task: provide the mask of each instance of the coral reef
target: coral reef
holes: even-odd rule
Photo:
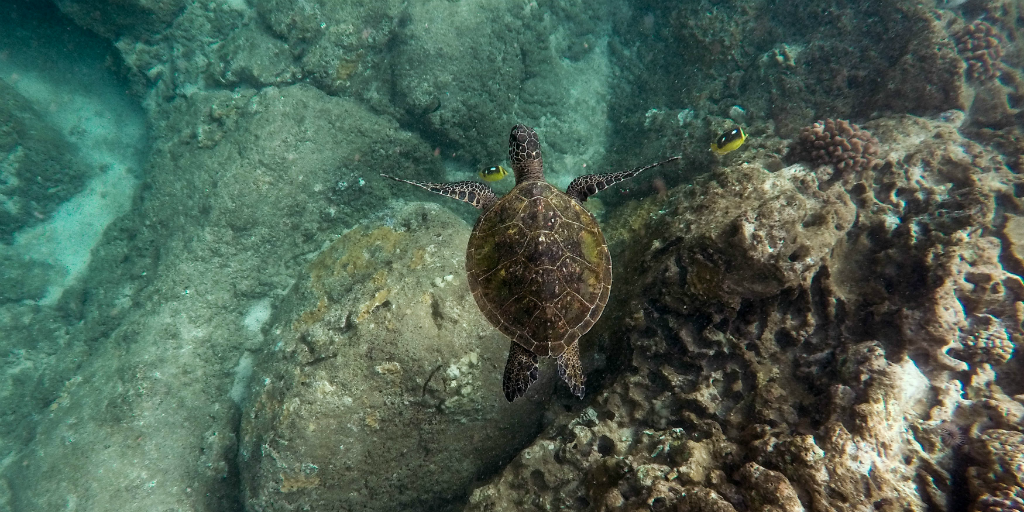
[[[1024,98],[1024,73],[1020,70],[1024,63],[1024,56],[1018,44],[1010,44],[1024,36],[1017,21],[1020,7],[1014,3],[995,0],[986,0],[967,7],[963,15],[967,20],[958,17],[946,18],[946,30],[950,35],[949,39],[956,43],[958,56],[963,64],[962,75],[969,88],[968,101],[963,109],[967,114],[964,133],[972,139],[996,145],[1005,154],[1012,157],[1019,152],[1006,147],[999,139],[1013,134],[1019,121],[1020,107]]]
[[[976,20],[964,26],[954,35],[956,42],[957,51],[967,64],[967,72],[971,79],[983,82],[997,79],[1002,71],[1001,59],[1003,54],[1001,37],[993,26],[983,20]]]
[[[876,4],[831,2],[825,10],[811,9],[801,3],[779,4],[765,0],[716,5],[711,10],[699,3],[648,3],[616,21],[619,50],[613,55],[626,83],[620,85],[610,105],[611,116],[622,126],[613,142],[617,145],[607,153],[613,158],[640,152],[684,154],[697,173],[709,166],[693,148],[704,148],[717,133],[706,130],[705,121],[727,116],[733,106],[740,105],[747,113],[744,127],[751,135],[760,131],[788,136],[811,120],[824,118],[865,119],[892,113],[934,115],[951,108],[969,110],[973,96],[963,73],[965,65],[948,33],[948,24],[962,17],[908,0],[900,0]],[[695,122],[670,130],[644,127],[644,114],[653,106],[664,112],[691,111]],[[643,57],[643,65],[634,61],[637,54]]]
[[[845,120],[826,119],[803,128],[793,146],[790,157],[796,160],[806,161],[816,165],[834,165],[839,172],[858,172],[882,164],[876,157],[879,151],[878,142],[868,131],[860,129],[857,125]]]
[[[1002,485],[1015,485],[1024,397],[1007,396],[1022,392],[1020,358],[1006,359],[998,376],[991,368],[1006,346],[997,333],[1002,327],[1011,345],[1019,334],[1024,295],[1019,277],[997,265],[1003,246],[998,236],[1006,214],[1021,214],[1020,183],[991,151],[961,137],[956,130],[964,116],[951,113],[934,120],[906,116],[873,121],[867,125],[879,138],[880,165],[852,167],[837,177],[829,168],[799,164],[771,173],[748,164],[720,170],[691,186],[672,189],[663,200],[654,198],[645,222],[616,217],[611,224],[626,223],[635,237],[616,257],[625,261],[612,322],[596,326],[630,342],[629,368],[595,396],[589,409],[564,414],[495,479],[473,492],[468,510],[588,508],[592,510],[850,510],[850,503],[863,504],[864,510],[926,510],[946,507],[960,496],[972,501]],[[963,424],[964,446],[943,444],[943,425]],[[966,464],[956,461],[966,451],[983,455]]]
[[[110,40],[109,68],[123,73],[148,118],[152,145],[132,211],[109,226],[87,273],[52,306],[38,303],[49,268],[0,253],[0,372],[0,510],[442,509],[499,510],[842,510],[1020,510],[1024,361],[1019,352],[1024,314],[1024,219],[1020,121],[1024,95],[1019,1],[975,0],[954,11],[914,0],[793,2],[458,1],[57,0],[63,13]],[[448,212],[422,204],[390,209],[425,192],[397,192],[376,177],[382,171],[416,179],[463,179],[505,157],[504,132],[516,121],[531,123],[553,144],[546,156],[557,181],[683,153],[688,167],[607,192],[609,238],[618,271],[611,305],[587,341],[588,402],[566,401],[539,384],[534,399],[507,406],[496,387],[508,342],[484,324],[461,279],[461,246],[468,229]],[[85,181],[74,157],[13,94],[0,90],[0,191],[10,216],[0,216],[0,241],[57,210]],[[876,142],[851,125],[811,127],[804,159],[786,166],[784,139],[811,120],[864,119]],[[710,155],[707,143],[736,122],[751,138],[726,160]]]

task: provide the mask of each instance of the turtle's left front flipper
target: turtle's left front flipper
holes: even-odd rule
[[[419,187],[429,191],[466,202],[479,209],[486,209],[496,201],[497,197],[491,189],[486,185],[478,182],[468,181],[449,183],[435,183],[407,180],[384,174],[380,176]]]
[[[681,157],[677,156],[656,163],[626,171],[614,173],[585,175],[578,177],[571,182],[565,193],[581,202],[585,202],[589,196],[591,196],[613,184],[632,178],[649,169],[680,159]]]

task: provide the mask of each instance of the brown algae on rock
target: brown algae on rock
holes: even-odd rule
[[[465,490],[476,476],[476,468],[499,463],[528,442],[536,432],[544,402],[527,401],[503,406],[499,368],[504,362],[506,343],[478,312],[464,280],[444,278],[461,273],[468,229],[464,222],[435,205],[413,204],[394,214],[392,226],[356,228],[341,236],[316,256],[278,309],[269,331],[279,346],[262,357],[255,366],[251,404],[242,422],[241,452],[248,468],[244,473],[248,502],[254,506],[344,506],[366,510],[392,510],[397,502],[412,508],[430,508]],[[540,390],[550,394],[552,381],[543,382]],[[405,249],[423,247],[422,252]]]

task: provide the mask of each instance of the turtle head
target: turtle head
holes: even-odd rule
[[[532,129],[522,124],[518,124],[513,127],[509,137],[509,158],[512,164],[517,184],[529,181],[544,181],[543,165],[538,134]]]

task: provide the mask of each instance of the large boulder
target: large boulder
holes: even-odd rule
[[[275,348],[263,354],[255,369],[251,398],[242,419],[240,460],[246,504],[251,510],[440,510],[464,497],[474,480],[494,472],[539,432],[539,419],[552,388],[554,370],[545,371],[546,381],[534,386],[529,397],[509,405],[502,396],[501,379],[510,341],[488,324],[470,294],[464,272],[464,253],[471,227],[437,205],[415,203],[379,223],[367,223],[338,238],[308,265],[276,314],[268,333]]]
[[[114,222],[93,251],[89,272],[62,296],[54,314],[0,311],[5,337],[15,362],[4,377],[0,401],[8,412],[0,432],[10,452],[0,473],[0,509],[42,511],[76,507],[81,510],[238,510],[240,495],[237,436],[241,401],[256,354],[274,348],[261,329],[307,259],[348,226],[386,208],[391,190],[377,174],[379,168],[409,176],[432,165],[430,148],[389,121],[346,99],[329,96],[307,85],[253,91],[200,93],[164,106],[145,183],[130,213]]]

